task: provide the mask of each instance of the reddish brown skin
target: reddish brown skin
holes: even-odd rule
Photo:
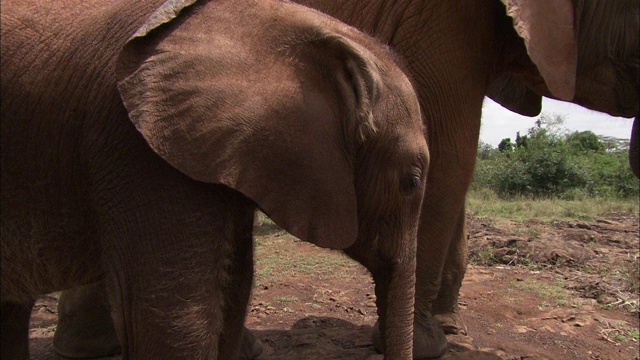
[[[446,341],[437,328],[437,322],[445,331],[454,333],[465,329],[457,309],[457,296],[465,270],[467,249],[464,216],[464,200],[474,166],[483,98],[487,95],[507,108],[525,115],[534,116],[540,112],[540,96],[551,96],[534,64],[530,61],[523,43],[514,30],[502,4],[498,1],[359,1],[305,0],[297,2],[314,7],[379,38],[390,45],[405,60],[407,71],[413,78],[423,111],[432,158],[423,208],[418,247],[414,355],[437,356],[446,349]],[[638,28],[638,1],[575,1],[578,46],[578,59],[574,103],[616,116],[633,117],[639,113]],[[630,161],[634,173],[639,177],[638,136],[632,135]],[[637,134],[637,119],[632,134]]]
[[[389,359],[411,359],[416,245],[419,216],[427,174],[429,157],[417,95],[391,53],[375,39],[311,9],[283,1],[211,1],[185,7],[177,0],[156,11],[161,2],[99,1],[90,2],[62,1],[47,4],[11,3],[2,6],[2,283],[2,359],[27,359],[28,312],[39,295],[104,280],[118,340],[126,359],[231,359],[239,357],[244,318],[253,276],[252,232],[254,213],[258,206],[290,233],[321,246],[347,250],[372,272],[378,285],[382,339]],[[72,293],[63,295],[64,302],[84,313],[83,302],[105,288],[98,284],[75,301]],[[56,344],[65,348],[64,335]]]

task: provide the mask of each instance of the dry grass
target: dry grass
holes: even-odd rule
[[[578,220],[589,221],[602,214],[616,212],[638,212],[640,207],[637,199],[630,199],[624,200],[614,199],[588,198],[581,200],[539,199],[534,200],[524,197],[515,197],[511,199],[501,199],[492,191],[484,189],[484,190],[470,192],[467,197],[467,208],[478,216],[486,216],[491,218],[516,220],[537,219],[545,221],[554,220]]]

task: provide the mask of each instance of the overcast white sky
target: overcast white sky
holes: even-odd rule
[[[598,135],[611,136],[624,139],[629,139],[633,120],[610,116],[606,114],[594,111],[569,103],[543,98],[542,107],[542,112],[550,115],[557,114],[562,115],[565,120],[564,126],[572,132],[590,130]],[[484,142],[496,147],[503,138],[510,138],[515,142],[516,134],[519,130],[521,135],[526,135],[529,128],[533,127],[537,117],[525,117],[508,110],[486,97],[483,105],[482,122],[480,133],[480,139]]]

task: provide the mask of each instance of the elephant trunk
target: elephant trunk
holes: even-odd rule
[[[415,255],[407,259],[392,262],[390,266],[374,275],[376,287],[378,313],[380,324],[380,334],[385,355],[385,359],[413,359],[413,329],[415,286]]]
[[[636,177],[640,179],[640,136],[639,131],[640,126],[638,123],[638,119],[640,115],[639,115],[634,118],[630,142],[629,153],[629,162],[632,170]]]

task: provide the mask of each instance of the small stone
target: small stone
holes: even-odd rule
[[[515,328],[515,332],[518,333],[523,333],[535,331],[536,330],[523,325],[516,325]]]
[[[600,304],[607,305],[616,302],[616,298],[606,293],[599,296],[598,295],[597,302]]]

